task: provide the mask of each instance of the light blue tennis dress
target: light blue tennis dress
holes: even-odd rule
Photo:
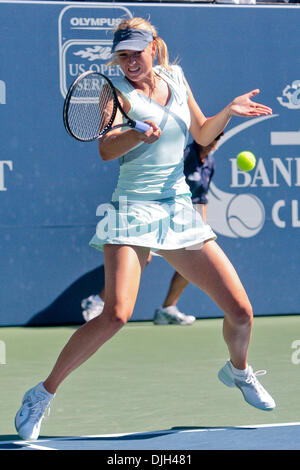
[[[130,104],[130,117],[139,121],[152,120],[162,129],[161,137],[153,144],[141,143],[120,158],[120,173],[116,189],[113,193],[111,203],[99,206],[96,214],[102,217],[98,224],[90,245],[101,250],[105,244],[119,244],[149,247],[152,251],[185,248],[195,249],[206,240],[217,238],[210,226],[204,223],[199,213],[193,208],[190,191],[183,172],[183,156],[190,125],[190,114],[187,102],[188,94],[182,70],[179,66],[173,66],[169,71],[157,65],[153,70],[168,83],[171,95],[166,106],[162,106],[150,98],[135,90],[126,78],[120,77],[113,80],[114,85],[126,98]]]

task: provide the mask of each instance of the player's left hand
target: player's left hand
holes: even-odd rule
[[[247,93],[237,97],[230,103],[229,108],[230,114],[233,116],[237,116],[252,117],[264,115],[271,115],[273,110],[269,107],[262,104],[256,103],[250,99],[256,96],[260,91],[258,88]]]

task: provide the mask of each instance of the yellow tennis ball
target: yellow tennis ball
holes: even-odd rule
[[[249,151],[241,151],[237,156],[237,165],[240,170],[245,171],[249,171],[253,169],[255,167],[256,163],[256,159],[253,153]]]

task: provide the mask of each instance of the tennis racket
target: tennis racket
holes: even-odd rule
[[[98,139],[113,129],[123,127],[129,127],[141,132],[145,132],[151,127],[144,122],[132,120],[123,109],[118,99],[117,93],[111,81],[105,75],[91,71],[87,71],[78,76],[73,82],[70,87],[64,102],[63,117],[65,127],[67,131],[71,136],[80,141],[87,142]],[[113,125],[118,108],[124,117],[123,124]]]

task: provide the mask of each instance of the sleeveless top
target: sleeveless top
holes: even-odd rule
[[[148,119],[154,121],[162,130],[161,137],[153,144],[141,143],[120,158],[120,172],[117,186],[113,194],[111,204],[98,206],[97,215],[103,216],[97,225],[96,232],[89,244],[99,250],[108,244],[129,245],[147,247],[154,252],[159,250],[192,249],[199,249],[204,241],[217,238],[210,226],[204,223],[200,214],[193,208],[190,191],[185,179],[183,168],[183,156],[190,123],[190,115],[187,102],[188,94],[181,68],[175,65],[170,72],[158,67],[153,69],[169,84],[170,93],[169,103],[164,107],[135,90],[125,78],[121,77],[113,80],[114,84],[131,104],[129,115],[134,119],[144,121]]]
[[[117,77],[112,80],[114,85],[130,103],[131,108],[128,114],[133,119],[143,121],[152,119],[162,130],[161,136],[156,142],[151,144],[141,143],[119,159],[120,165],[120,171],[117,186],[112,197],[112,201],[118,201],[121,196],[131,200],[157,200],[191,193],[185,179],[183,168],[183,159],[184,149],[187,141],[190,124],[190,114],[187,102],[188,98],[188,93],[185,83],[182,69],[178,66],[172,66],[171,70],[167,70],[160,66],[155,66],[154,71],[167,82],[170,90],[170,98],[166,106],[162,106],[155,101],[139,92],[133,87],[125,77]]]

